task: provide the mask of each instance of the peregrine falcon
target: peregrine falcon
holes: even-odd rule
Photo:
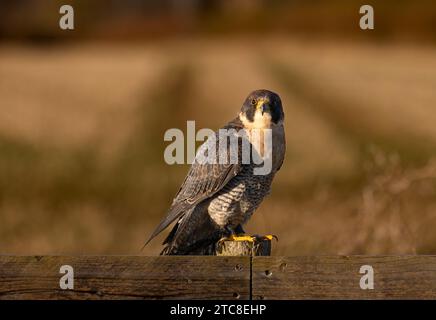
[[[284,114],[280,97],[276,93],[266,90],[256,90],[249,94],[244,103],[238,116],[221,129],[227,130],[246,131],[246,135],[238,140],[237,161],[210,163],[198,160],[199,151],[194,161],[167,214],[154,231],[146,244],[173,222],[177,221],[169,234],[163,242],[164,248],[161,254],[166,255],[214,255],[216,243],[223,238],[234,238],[244,233],[242,226],[246,223],[265,197],[269,194],[272,181],[276,173],[282,165],[285,153]],[[263,157],[267,156],[265,152],[266,146],[261,149],[255,143],[250,133],[256,130],[261,132],[268,131],[272,137],[269,151],[271,166],[270,171],[265,174],[256,174],[255,170],[260,166],[251,156],[249,161],[244,162],[242,158],[242,140],[247,139],[249,145]],[[210,147],[215,148],[220,155],[224,154],[227,158],[231,157],[230,147],[224,148],[218,147],[220,129],[215,132],[214,139],[209,138],[198,150]]]

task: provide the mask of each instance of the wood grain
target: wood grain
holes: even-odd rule
[[[155,257],[130,256],[0,256],[0,299],[248,299],[250,287],[250,257],[245,257],[165,256]],[[74,290],[60,290],[59,281],[62,276],[59,272],[61,265],[71,265],[74,269]]]
[[[0,256],[0,299],[247,299],[251,298],[256,299],[436,299],[436,256],[348,256],[256,257],[172,256],[146,257],[132,256]],[[62,275],[58,272],[62,265],[71,265],[74,269],[75,281],[73,290],[60,290],[59,281]],[[371,265],[374,270],[374,290],[362,290],[359,284],[362,276],[359,272],[362,265]]]
[[[436,299],[436,256],[308,256],[304,257],[252,257],[252,299]],[[359,272],[361,265],[371,265],[374,270],[374,290],[362,290],[359,284],[362,276]]]

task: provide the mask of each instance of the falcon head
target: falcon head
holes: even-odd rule
[[[262,90],[256,90],[249,94],[242,106],[239,117],[244,126],[249,129],[267,129],[275,125],[281,125],[284,119],[284,115],[281,100],[278,94],[268,90],[260,89]]]

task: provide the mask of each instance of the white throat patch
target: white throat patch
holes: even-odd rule
[[[271,128],[271,114],[267,113],[262,114],[261,110],[256,110],[253,121],[252,122],[247,119],[246,116],[241,113],[240,112],[239,117],[244,126],[250,142],[256,150],[259,155],[263,158],[271,156],[272,148],[271,142],[268,143],[267,135],[265,135],[265,131]]]
[[[271,126],[271,115],[268,113],[261,114],[263,113],[258,109],[255,113],[254,117],[253,122],[250,122],[246,117],[246,116],[241,113],[240,112],[239,117],[245,128],[249,130],[252,129],[269,129]]]

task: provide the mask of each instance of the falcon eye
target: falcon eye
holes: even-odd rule
[[[252,99],[251,101],[251,105],[254,106],[255,106],[257,102],[256,99]]]

